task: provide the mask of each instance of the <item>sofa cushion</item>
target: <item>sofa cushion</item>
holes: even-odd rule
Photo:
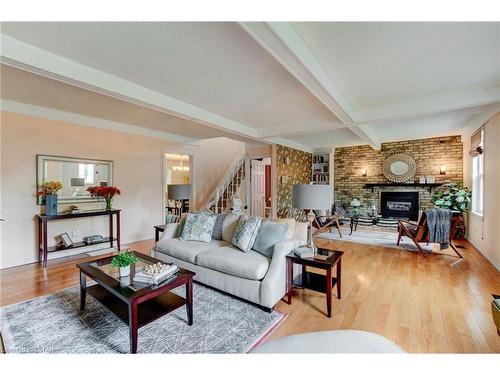
[[[296,223],[295,219],[291,218],[280,218],[276,221],[279,223],[286,223],[288,226],[288,230],[287,230],[283,239],[292,239],[294,238],[295,224]]]
[[[245,252],[250,251],[254,243],[259,231],[261,225],[262,219],[261,217],[251,216],[245,214],[240,216],[238,223],[234,231],[233,237],[231,243],[238,248]]]
[[[212,234],[212,238],[216,240],[222,240],[223,226],[225,219],[227,215],[225,214],[215,214],[216,218]]]
[[[229,245],[227,242],[214,240],[208,243],[204,242],[190,241],[183,241],[178,238],[171,238],[167,239],[163,239],[157,242],[155,246],[156,251],[169,255],[188,262],[195,263],[196,256],[201,253],[208,250],[220,248]]]
[[[268,257],[272,257],[274,246],[277,243],[282,240],[288,228],[288,224],[284,223],[279,223],[269,220],[264,220],[262,223],[256,239],[252,248],[256,251]]]
[[[222,240],[226,241],[230,243],[232,240],[233,234],[239,219],[241,215],[236,213],[229,213],[224,220],[223,224],[222,235]]]
[[[265,276],[269,267],[270,259],[254,251],[250,251],[245,253],[231,246],[227,246],[225,247],[208,250],[201,253],[196,256],[196,264],[200,266],[209,268],[217,271],[235,276],[253,280],[262,280]]]
[[[194,241],[210,242],[212,238],[212,234],[215,223],[217,217],[214,215],[210,215],[193,213],[189,213],[186,218],[185,224],[182,230],[181,240]]]

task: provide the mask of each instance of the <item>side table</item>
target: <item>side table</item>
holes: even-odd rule
[[[155,243],[159,241],[160,233],[164,232],[166,225],[156,225],[154,226],[155,232]]]
[[[292,300],[293,282],[293,265],[298,264],[302,265],[302,282],[299,286],[326,294],[327,311],[327,315],[330,319],[332,315],[332,289],[336,284],[337,292],[337,297],[341,299],[341,258],[344,252],[336,250],[332,250],[324,248],[318,248],[318,254],[313,258],[301,258],[292,252],[286,256],[287,260],[287,303],[291,304]],[[322,275],[317,273],[307,271],[306,266],[322,269],[326,271],[326,275]],[[336,277],[332,277],[332,270],[336,265]]]

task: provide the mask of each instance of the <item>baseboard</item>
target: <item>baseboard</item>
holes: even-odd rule
[[[467,240],[475,249],[477,251],[498,271],[500,271],[500,265],[495,262],[491,257],[480,249],[480,246],[479,246],[473,242],[470,238],[466,238]]]

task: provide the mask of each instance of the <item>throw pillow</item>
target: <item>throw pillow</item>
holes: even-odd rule
[[[236,247],[240,249],[245,252],[248,252],[252,247],[258,234],[261,225],[262,217],[257,217],[245,215],[241,215],[238,221],[238,223],[235,229],[231,243]]]
[[[286,223],[288,226],[288,228],[283,239],[293,239],[294,237],[295,226],[296,222],[295,219],[291,218],[280,218],[276,221],[279,223]]]
[[[222,239],[227,242],[231,243],[233,237],[234,231],[239,220],[240,214],[233,213],[229,213],[224,220],[223,224],[222,235]]]
[[[215,214],[216,218],[216,219],[212,234],[212,238],[216,240],[222,240],[223,232],[223,227],[224,221],[227,215],[225,214]]]
[[[191,213],[187,215],[180,239],[182,240],[193,241],[210,242],[212,238],[212,234],[215,223],[217,217],[214,215],[199,214]]]
[[[177,238],[181,237],[182,233],[185,223],[187,215],[186,214],[182,214],[184,215],[181,215],[181,219],[178,226],[177,232],[175,237]]]
[[[285,223],[278,223],[270,220],[266,220],[262,222],[262,223],[253,247],[253,251],[254,250],[270,258],[271,258],[273,254],[274,246],[275,245],[282,240],[289,226]]]

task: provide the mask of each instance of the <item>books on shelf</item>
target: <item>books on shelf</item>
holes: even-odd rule
[[[176,265],[172,264],[163,269],[161,273],[155,275],[151,275],[147,274],[142,270],[134,275],[134,281],[136,282],[150,284],[158,284],[165,280],[171,276],[176,272],[177,272],[179,268]]]
[[[305,247],[300,247],[294,250],[295,255],[299,256],[301,258],[313,258],[314,256],[314,250],[311,248],[307,247],[303,246]]]

